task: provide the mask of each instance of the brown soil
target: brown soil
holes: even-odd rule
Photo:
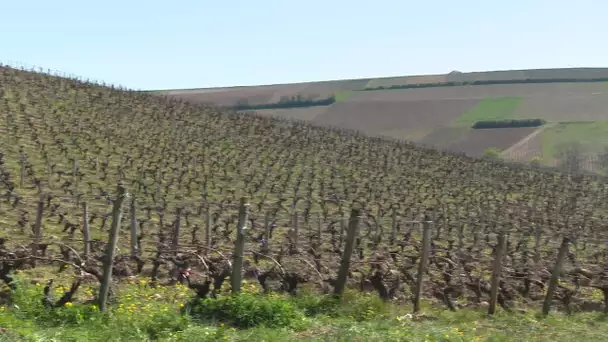
[[[320,115],[324,114],[330,108],[326,106],[315,106],[317,107],[304,108],[282,109],[259,110],[255,111],[257,114],[271,116],[276,116],[293,119],[301,120],[310,121]]]
[[[347,100],[349,101],[365,102],[370,101],[392,101],[396,100],[403,101],[435,100],[454,99],[481,99],[491,97],[514,97],[533,98],[542,97],[545,102],[547,97],[553,98],[569,94],[576,96],[599,96],[591,94],[603,93],[602,94],[608,93],[608,87],[602,83],[553,83],[549,84],[518,84],[498,85],[476,86],[464,86],[406,89],[358,92],[357,95]]]
[[[472,108],[477,104],[479,100],[453,100],[431,101],[372,101],[366,102],[348,100],[342,103],[336,103],[324,114],[316,117],[313,121],[318,124],[361,130],[370,133],[375,134],[385,131],[399,129],[412,129],[433,127],[449,124],[464,112]]]
[[[503,128],[499,129],[486,129],[472,130],[467,134],[466,138],[448,147],[447,149],[458,152],[462,152],[472,156],[481,157],[486,149],[492,147],[503,150],[509,147],[525,137],[535,131],[536,128]]]
[[[422,84],[433,83],[441,83],[446,82],[446,75],[423,75],[421,76],[413,76],[391,77],[374,79],[369,82],[365,87],[389,87],[395,85]]]
[[[527,162],[531,161],[534,157],[542,157],[542,132],[534,136],[529,139],[524,143],[518,146],[512,150],[507,153],[504,157],[506,159],[519,162]]]
[[[474,130],[470,132],[465,128],[450,127],[453,121],[464,112],[472,108],[482,99],[492,97],[520,97],[524,99],[513,115],[520,118],[541,118],[551,121],[579,121],[608,120],[608,87],[606,83],[550,83],[546,84],[522,84],[446,87],[359,92],[345,101],[328,107],[317,107],[258,111],[263,115],[274,115],[303,120],[309,120],[317,124],[355,129],[374,135],[383,135],[414,140],[422,143],[481,156],[486,148],[493,147],[505,149],[525,136],[531,129]],[[170,95],[194,102],[213,103],[221,105],[234,105],[238,100],[246,98],[250,104],[277,102],[283,96],[292,96],[296,94],[325,96],[343,91],[361,89],[367,86],[436,82],[502,79],[591,77],[608,77],[608,69],[578,69],[554,70],[503,71],[476,73],[452,73],[448,75],[432,75],[337,81],[232,88],[180,90],[166,91]],[[540,137],[536,137],[509,154],[508,157],[523,162],[541,154]]]
[[[608,120],[608,87],[603,86],[603,91],[592,92],[590,91],[586,94],[578,94],[566,91],[556,92],[550,96],[542,96],[525,99],[515,112],[513,116],[525,118],[541,118],[550,121],[585,121]]]
[[[240,99],[247,99],[248,103],[253,104],[259,104],[268,103],[272,98],[274,94],[274,89],[258,89],[254,88],[250,89],[246,88],[242,88],[238,89],[226,91],[198,93],[194,91],[189,91],[188,93],[178,94],[172,94],[169,96],[180,98],[193,103],[202,103],[213,104],[223,106],[231,106],[236,104]]]
[[[547,69],[525,70],[514,70],[465,73],[455,73],[447,75],[447,81],[452,82],[466,82],[478,80],[503,80],[526,79],[575,78],[599,78],[608,77],[608,69],[604,68],[573,68],[569,69]]]

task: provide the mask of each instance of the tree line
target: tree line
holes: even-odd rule
[[[533,127],[537,127],[541,126],[547,122],[542,119],[509,119],[507,120],[484,120],[475,122],[472,128],[475,129],[481,129],[504,128],[514,128]]]
[[[251,110],[274,109],[303,108],[305,107],[322,106],[328,106],[336,102],[335,95],[324,98],[317,98],[310,96],[304,97],[301,93],[293,96],[284,96],[277,102],[273,103],[253,104],[249,104],[247,99],[241,99],[233,106],[230,108],[237,110]]]

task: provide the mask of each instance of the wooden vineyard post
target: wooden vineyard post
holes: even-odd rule
[[[177,255],[177,252],[179,248],[179,237],[181,229],[181,223],[182,209],[183,208],[179,207],[176,210],[176,219],[173,232],[172,241],[172,245],[173,255]]]
[[[297,251],[298,246],[299,230],[298,214],[297,211],[294,211],[293,217],[294,231],[294,237],[293,244],[294,242],[294,247]]]
[[[500,277],[502,272],[502,260],[504,252],[506,239],[504,233],[500,233],[498,236],[498,240],[496,249],[496,253],[494,261],[493,270],[491,281],[491,291],[488,312],[491,315],[495,313],[496,306],[498,295],[498,290],[500,281]]]
[[[117,188],[117,195],[113,205],[112,218],[112,225],[108,240],[108,244],[103,266],[103,277],[99,292],[99,307],[100,311],[105,311],[109,292],[112,280],[112,274],[113,264],[120,225],[120,223],[122,216],[122,204],[126,195],[126,191],[123,185],[119,184]]]
[[[78,193],[78,184],[77,175],[78,165],[78,161],[76,157],[75,156],[73,160],[72,177],[72,182],[75,190],[73,195],[74,201],[74,208],[77,210],[79,206],[79,201],[80,199]]]
[[[345,288],[350,266],[351,258],[354,248],[356,237],[358,233],[359,219],[360,213],[360,209],[354,207],[351,211],[348,228],[345,247],[343,253],[339,271],[334,292],[336,295],[341,296],[343,293]]]
[[[237,235],[235,244],[235,248],[233,256],[233,261],[231,279],[232,294],[240,293],[241,289],[242,277],[243,259],[245,239],[244,231],[248,218],[248,210],[249,204],[247,198],[243,197],[240,202],[238,223],[237,230]]]
[[[37,208],[36,219],[34,229],[34,242],[32,245],[32,255],[37,256],[38,247],[41,241],[42,235],[42,221],[44,206],[44,196],[41,194],[38,201]],[[36,259],[32,259],[32,265],[35,266]]]
[[[130,206],[130,234],[131,252],[131,256],[134,257],[138,256],[137,230],[136,202],[135,197],[133,197]]]
[[[75,183],[77,175],[78,166],[78,162],[77,158],[74,158],[73,162],[72,177],[72,181]]]
[[[339,223],[340,229],[340,233],[338,241],[339,248],[343,247],[342,246],[344,233],[345,228],[344,225],[344,216],[342,212],[340,212],[340,219]]]
[[[20,189],[23,189],[24,185],[25,173],[25,155],[23,151],[23,147],[20,147],[19,152],[20,150],[20,158],[19,162],[20,166]]]
[[[318,242],[321,243],[322,243],[322,222],[320,213],[317,213],[317,228]]]
[[[392,244],[394,243],[396,239],[397,229],[397,211],[395,206],[393,204],[392,211],[392,221],[391,234],[390,243]],[[380,220],[380,217],[378,217],[377,220]]]
[[[205,246],[206,244],[205,254],[209,253],[211,246],[211,228],[212,230],[211,223],[210,207],[209,204],[206,206],[205,213],[205,221],[206,225],[205,236]]]
[[[534,259],[535,267],[538,267],[538,265],[540,261],[540,246],[541,234],[540,228],[537,227],[535,233],[535,244],[534,251],[535,251],[534,255]]]
[[[568,252],[570,240],[565,236],[562,241],[554,268],[553,268],[549,284],[547,290],[542,309],[543,315],[548,315],[553,297],[559,278],[562,268],[563,262]]]
[[[88,219],[89,221],[88,210],[88,204],[86,201],[82,202],[83,210],[83,227],[84,249],[84,254],[85,260],[89,257],[90,253],[90,229]]]
[[[414,297],[414,305],[413,312],[416,313],[420,311],[420,301],[422,292],[423,284],[424,272],[425,274],[428,261],[430,249],[430,232],[431,228],[430,225],[431,223],[429,215],[425,215],[423,223],[422,253],[418,269],[417,275],[415,292]]]
[[[265,238],[267,243],[269,243],[270,237],[270,212],[266,212],[264,220],[264,232]]]

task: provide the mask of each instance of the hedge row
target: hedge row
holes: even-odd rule
[[[587,78],[583,79],[571,78],[561,78],[539,79],[522,79],[500,80],[480,80],[468,82],[452,82],[430,83],[416,84],[394,85],[386,87],[376,87],[365,88],[360,91],[370,91],[392,89],[402,89],[425,88],[440,87],[463,86],[493,85],[498,84],[517,84],[540,83],[556,83],[579,82],[583,83],[596,82],[607,82],[608,78]]]
[[[502,128],[512,128],[533,127],[537,127],[543,125],[546,121],[542,119],[511,119],[509,120],[490,120],[478,121],[471,127],[474,129],[479,129]]]
[[[296,96],[282,98],[279,102],[274,103],[258,104],[248,104],[246,100],[241,100],[235,105],[230,108],[237,110],[251,110],[274,109],[301,108],[305,107],[322,106],[327,106],[332,104],[336,102],[335,96],[331,96],[326,98],[317,99],[309,98],[311,97],[306,98],[299,95],[294,95]]]

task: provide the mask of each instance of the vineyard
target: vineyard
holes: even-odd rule
[[[398,141],[371,138],[354,131],[317,127],[304,122],[225,111],[159,95],[147,94],[2,66],[0,78],[0,278],[11,287],[16,271],[51,267],[76,274],[73,285],[60,300],[47,305],[60,306],[77,299],[78,288],[84,282],[99,284],[99,293],[92,296],[102,309],[111,304],[115,289],[124,279],[147,278],[158,287],[186,283],[199,298],[239,291],[243,279],[253,280],[260,291],[295,293],[301,288],[311,288],[320,293],[342,293],[345,288],[374,293],[384,300],[411,305],[418,311],[420,299],[437,302],[451,310],[486,305],[511,310],[525,305],[576,311],[608,310],[606,242],[608,183],[596,176],[566,174],[462,156]]]

